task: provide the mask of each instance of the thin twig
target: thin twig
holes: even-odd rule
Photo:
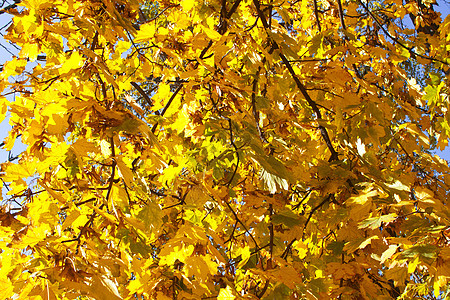
[[[171,96],[169,100],[165,106],[162,111],[159,115],[162,116],[164,116],[165,113],[177,95],[180,91],[182,89],[183,85],[181,82],[180,84]],[[152,128],[152,133],[155,133],[156,129],[158,125],[158,123],[155,123]]]
[[[84,204],[95,201],[97,199],[95,198],[91,198],[77,203],[75,203],[75,206],[78,207]],[[69,209],[69,206],[65,205],[67,206],[65,206],[59,209],[61,210],[65,210]]]
[[[228,201],[224,200],[225,203],[232,213],[236,221],[240,223],[243,227],[245,231],[250,237],[253,241],[255,245],[255,246],[258,250],[259,247],[257,242],[253,236],[247,228],[245,224],[240,220],[237,214],[233,209]],[[215,201],[214,197],[210,196],[214,199]]]
[[[315,0],[313,1],[314,7],[314,11],[317,27],[318,25],[318,31],[320,32],[322,31],[318,12],[317,0]]]
[[[15,0],[14,2],[16,3],[9,5],[4,8],[0,10],[0,15],[6,13],[8,13],[8,10],[13,9],[17,7],[17,3],[18,4],[22,1],[20,0]]]
[[[405,49],[409,51],[409,52],[412,56],[416,56],[432,61],[439,62],[448,66],[450,64],[448,63],[443,61],[435,58],[424,55],[419,54],[413,50],[413,47],[409,47],[405,45],[396,38],[390,34],[388,30],[386,30],[380,22],[372,13],[366,5],[360,0],[357,1],[361,4],[361,5],[368,13],[372,19],[376,22],[379,27],[384,33],[387,36],[400,46]]]
[[[307,219],[304,225],[304,229],[306,229],[307,226],[311,219],[313,214],[327,202],[332,198],[332,194],[328,194],[328,195],[320,204],[313,208],[309,214]]]

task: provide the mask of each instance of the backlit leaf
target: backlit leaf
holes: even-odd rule
[[[386,215],[381,215],[383,216],[369,218],[363,221],[359,224],[358,228],[365,228],[374,229],[379,228],[382,224],[386,225],[391,222],[397,218],[397,214],[388,214]]]

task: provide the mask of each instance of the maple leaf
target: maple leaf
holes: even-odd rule
[[[3,38],[18,52],[0,67],[0,120],[12,125],[0,147],[11,155],[1,164],[0,243],[0,293],[6,300],[35,298],[66,299],[85,297],[100,299],[239,299],[318,299],[337,298],[374,299],[445,298],[449,293],[449,208],[450,169],[447,160],[435,155],[436,149],[446,149],[450,135],[449,94],[449,63],[450,17],[440,18],[431,1],[333,1],[192,1],[147,0],[69,1],[23,0],[0,10],[12,20]]]

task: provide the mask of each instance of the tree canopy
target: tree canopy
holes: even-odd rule
[[[443,299],[450,294],[450,213],[449,209],[450,171],[448,163],[433,153],[447,146],[450,133],[449,92],[450,17],[442,19],[432,0],[183,0],[22,0],[2,11],[14,16],[5,38],[21,50],[3,66],[0,75],[0,115],[13,126],[2,146],[7,151],[20,141],[26,148],[16,159],[2,163],[0,176],[3,192],[0,213],[0,293],[2,299],[201,299]]]

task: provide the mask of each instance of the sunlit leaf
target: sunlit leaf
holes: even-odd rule
[[[193,1],[145,0],[71,1],[24,0],[1,3],[4,62],[0,68],[0,119],[2,126],[0,185],[0,298],[9,299],[289,299],[430,299],[450,296],[449,207],[450,170],[445,151],[450,137],[449,82],[450,45],[450,17],[432,0],[402,2],[398,0],[374,1]]]

